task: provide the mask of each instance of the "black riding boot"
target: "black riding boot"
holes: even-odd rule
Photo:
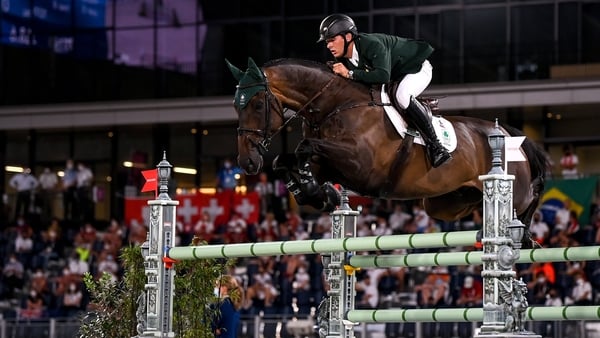
[[[406,116],[422,135],[427,143],[427,148],[429,152],[429,156],[431,161],[432,167],[437,168],[453,157],[450,154],[441,144],[437,137],[426,109],[422,105],[422,104],[413,97],[411,97],[411,101],[409,105],[405,110]]]

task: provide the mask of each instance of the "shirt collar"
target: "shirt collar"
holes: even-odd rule
[[[353,44],[352,52],[352,56],[349,60],[354,66],[358,66],[359,58],[357,47],[356,43]]]

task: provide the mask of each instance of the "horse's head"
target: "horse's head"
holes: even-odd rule
[[[249,175],[257,174],[263,166],[263,154],[267,152],[272,137],[276,135],[284,124],[283,110],[281,104],[270,91],[266,77],[253,60],[248,58],[248,68],[245,72],[239,69],[226,60],[227,65],[238,83],[234,99],[234,106],[239,116],[238,135],[238,163]]]

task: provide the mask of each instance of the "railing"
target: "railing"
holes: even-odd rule
[[[315,328],[316,323],[313,317],[283,316],[257,316],[243,316],[238,333],[238,337],[245,338],[290,338],[319,337]],[[459,337],[459,330],[469,329],[472,335],[477,330],[481,323],[474,322],[468,323],[439,323],[418,322],[414,323],[359,324],[355,329],[356,338],[380,338],[392,336],[398,336],[419,338],[428,337]],[[58,318],[34,320],[10,319],[0,318],[0,338],[71,338],[76,337],[80,323],[78,319],[72,318]],[[540,332],[541,325],[547,326],[552,331],[546,331],[549,337],[555,338],[568,337],[578,338],[582,337],[591,338],[600,338],[600,321],[560,321],[556,322],[527,322],[529,331]]]

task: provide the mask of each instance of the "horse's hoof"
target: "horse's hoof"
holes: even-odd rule
[[[330,183],[326,183],[322,185],[322,188],[325,194],[326,198],[326,207],[331,211],[335,210],[335,208],[341,205],[341,198],[342,200],[341,193]]]

